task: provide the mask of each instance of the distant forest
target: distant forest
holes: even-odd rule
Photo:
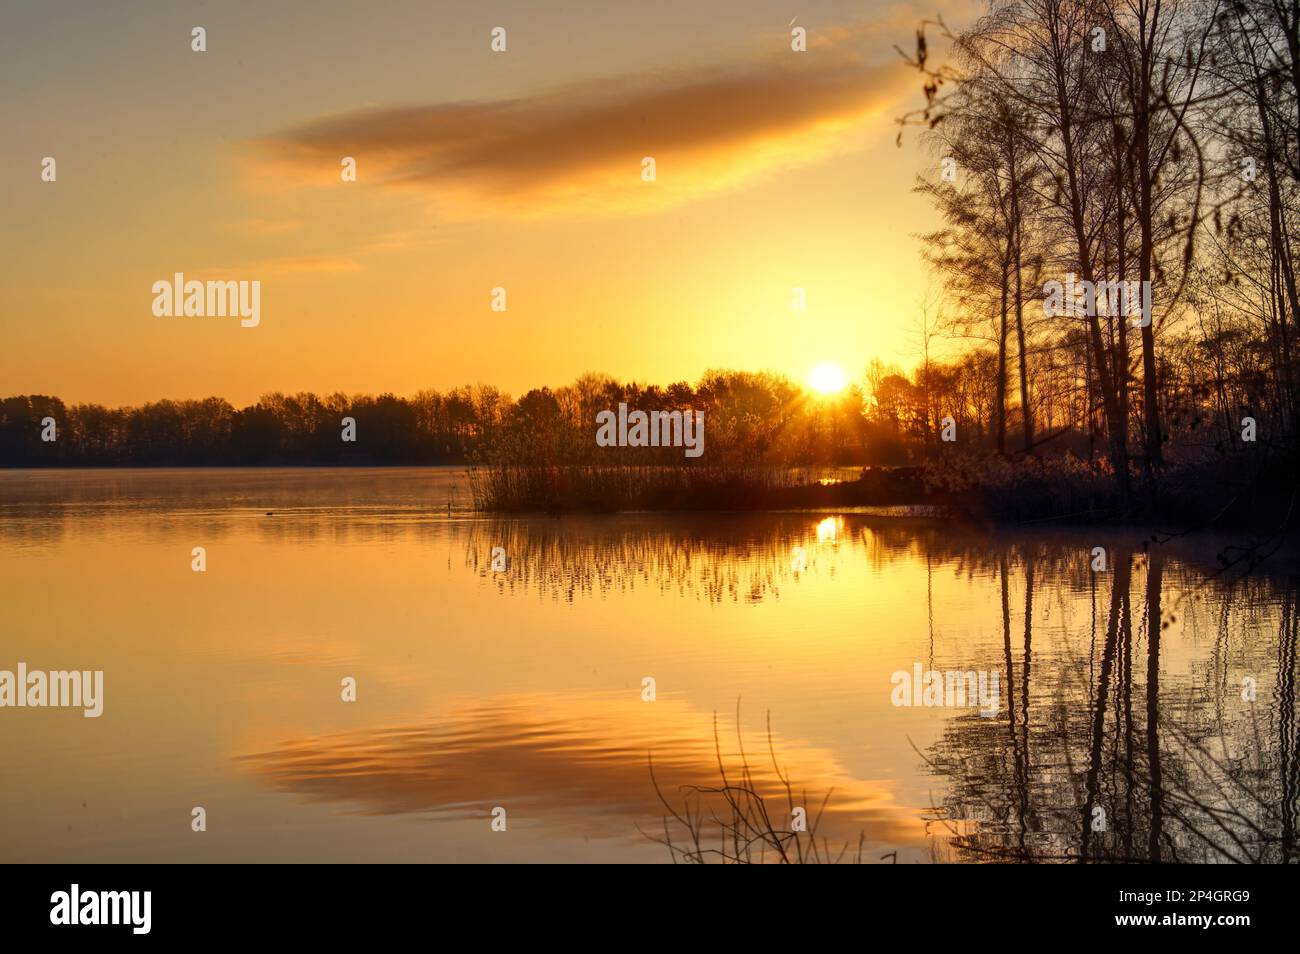
[[[1086,366],[1068,347],[1040,352],[1028,388],[1036,422],[1027,456],[1023,445],[1007,452],[1006,431],[1023,433],[1019,402],[997,402],[999,371],[996,353],[980,348],[950,360],[924,359],[910,372],[873,360],[857,380],[835,395],[818,395],[782,376],[765,372],[712,371],[694,385],[683,382],[662,386],[619,382],[606,375],[589,374],[566,386],[531,390],[516,400],[491,385],[464,386],[445,392],[423,390],[410,397],[270,393],[242,409],[217,396],[199,400],[162,400],[128,408],[66,403],[52,396],[26,395],[0,400],[0,465],[11,467],[78,466],[232,466],[484,464],[546,466],[653,463],[721,468],[923,464],[953,457],[1071,459],[1083,468],[1109,470],[1104,420],[1088,394]],[[1250,338],[1240,335],[1228,341],[1213,329],[1195,324],[1180,337],[1166,336],[1160,398],[1166,413],[1169,464],[1184,467],[1278,450],[1268,374],[1251,360]],[[596,414],[622,403],[640,410],[703,410],[705,417],[704,455],[698,462],[686,459],[679,448],[601,448],[595,444]],[[1240,441],[1240,416],[1258,413],[1261,429],[1256,445]],[[355,419],[355,442],[343,441],[343,418]],[[942,441],[945,417],[953,419],[955,441]],[[42,440],[45,419],[53,419],[55,441]],[[1203,355],[1216,352],[1213,374],[1204,373]]]
[[[0,402],[0,464],[12,467],[69,466],[373,465],[485,463],[553,464],[603,459],[612,462],[625,451],[595,447],[596,414],[626,402],[631,409],[705,411],[705,457],[710,463],[761,464],[863,463],[869,458],[893,462],[907,461],[922,434],[892,410],[886,426],[864,413],[863,390],[856,385],[833,397],[814,396],[784,378],[766,373],[711,372],[695,386],[680,382],[666,387],[619,383],[606,376],[587,375],[568,387],[534,389],[515,400],[491,385],[465,386],[445,392],[425,390],[409,397],[269,393],[247,407],[237,408],[224,399],[162,400],[133,407],[110,408],[95,404],[68,405],[54,396],[12,396]],[[684,460],[680,449],[643,448],[641,462],[656,454],[676,463]],[[355,441],[343,441],[343,418],[355,420]],[[44,441],[42,420],[54,419],[56,440]]]

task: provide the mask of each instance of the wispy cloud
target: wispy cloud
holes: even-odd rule
[[[237,227],[245,233],[258,236],[266,236],[283,234],[299,230],[302,224],[300,221],[284,219],[273,219],[253,218],[237,223]]]
[[[263,260],[260,265],[272,270],[300,272],[327,272],[356,271],[362,268],[360,264],[350,259],[333,256],[295,256]]]
[[[637,211],[667,207],[709,193],[742,186],[782,168],[817,160],[852,147],[864,120],[892,104],[911,78],[895,63],[871,64],[856,52],[862,36],[849,31],[811,46],[807,53],[789,52],[760,61],[611,77],[528,96],[502,100],[379,106],[319,117],[265,137],[254,144],[258,171],[278,181],[338,185],[341,157],[356,157],[360,183],[419,190],[447,205],[464,202],[521,215]],[[656,159],[657,182],[642,181],[642,158]]]
[[[353,272],[362,270],[363,266],[353,259],[331,255],[304,255],[300,256],[269,257],[244,261],[234,264],[226,264],[194,269],[196,276],[202,271],[204,278],[215,279],[244,278],[269,273],[326,273]]]

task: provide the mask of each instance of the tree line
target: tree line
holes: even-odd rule
[[[694,385],[683,382],[665,386],[618,382],[606,375],[590,374],[565,387],[532,389],[516,400],[490,385],[464,386],[447,391],[423,390],[412,396],[270,393],[242,409],[217,396],[199,400],[162,400],[131,407],[70,404],[52,396],[22,395],[0,399],[0,464],[12,467],[59,466],[166,466],[515,463],[519,465],[614,462],[627,452],[675,463],[683,460],[680,448],[599,448],[595,441],[597,413],[625,403],[640,410],[704,410],[707,462],[739,465],[863,463],[873,452],[860,386],[854,385],[832,399],[814,396],[781,375],[714,370]],[[355,440],[345,440],[345,419],[351,419]]]
[[[997,404],[1000,374],[996,353],[977,347],[952,358],[923,360],[909,371],[876,359],[839,395],[815,395],[784,376],[768,372],[712,371],[694,384],[646,385],[591,373],[564,387],[533,389],[517,399],[488,384],[419,392],[410,397],[273,392],[240,409],[218,396],[199,400],[160,400],[132,407],[66,403],[54,396],[22,395],[0,399],[0,467],[500,464],[553,466],[616,463],[690,464],[679,448],[601,448],[595,444],[596,414],[623,404],[642,410],[702,410],[705,414],[704,464],[724,467],[923,464],[955,453],[994,454],[1007,447],[1006,430],[1021,432],[1020,403]],[[1165,342],[1160,397],[1180,446],[1226,457],[1235,451],[1237,413],[1257,408],[1270,380],[1256,362],[1256,340],[1206,321]],[[1069,454],[1089,463],[1103,462],[1108,449],[1079,377],[1088,342],[1078,333],[1054,348],[1035,351],[1027,392],[1037,423],[1050,438],[1034,451],[1044,458]],[[1208,360],[1214,364],[1213,387],[1197,386]],[[954,422],[955,442],[941,439],[945,420]],[[355,441],[343,441],[345,418],[354,421]]]

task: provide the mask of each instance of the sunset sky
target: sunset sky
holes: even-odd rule
[[[595,370],[642,381],[694,380],[709,367],[777,370],[801,381],[828,359],[857,377],[872,357],[909,364],[914,360],[913,318],[929,284],[915,238],[936,221],[911,186],[931,160],[910,134],[898,149],[893,118],[920,102],[918,77],[901,66],[892,44],[910,47],[917,21],[938,12],[960,25],[975,7],[966,0],[939,0],[926,6],[878,2],[611,2],[425,3],[131,3],[114,8],[58,2],[7,5],[0,15],[0,292],[3,301],[0,394],[39,393],[112,404],[218,395],[243,404],[268,391],[412,392],[481,381],[516,394]],[[191,278],[261,281],[261,326],[244,330],[236,319],[154,317],[151,286],[179,271]],[[790,51],[790,21],[808,30],[808,53]],[[341,157],[355,156],[359,182],[340,181]],[[508,52],[490,51],[492,27],[506,27]],[[508,312],[489,310],[494,286],[507,289]],[[207,53],[189,49],[194,26],[207,29]],[[40,181],[44,156],[57,159],[57,183]],[[656,158],[657,182],[641,181],[643,156]],[[793,287],[806,288],[807,312],[791,311]]]

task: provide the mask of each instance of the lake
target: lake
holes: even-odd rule
[[[498,518],[473,513],[463,468],[387,469],[0,471],[0,670],[103,670],[103,715],[92,719],[71,708],[0,708],[0,859],[7,862],[194,861],[668,861],[694,843],[684,819],[764,809],[782,831],[801,815],[817,831],[818,857],[878,863],[1016,860],[1294,861],[1300,767],[1296,717],[1297,562],[1284,550],[1245,573],[1252,539],[1123,529],[982,530],[947,521],[858,513],[664,514]],[[698,850],[707,861],[737,850],[705,820]],[[206,831],[191,830],[195,807],[204,809]]]

